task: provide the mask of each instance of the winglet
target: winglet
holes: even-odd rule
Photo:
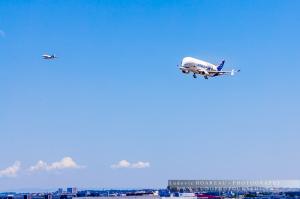
[[[234,76],[235,72],[234,68],[231,72],[231,76]]]
[[[231,76],[236,75],[234,74],[241,71],[239,70],[234,70],[234,68],[231,72]]]

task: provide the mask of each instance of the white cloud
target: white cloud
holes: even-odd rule
[[[0,37],[5,37],[5,32],[4,31],[0,29]]]
[[[130,163],[130,162],[126,160],[122,160],[117,163],[112,165],[111,164],[111,168],[116,169],[125,168],[140,169],[146,168],[150,167],[150,163],[149,162],[145,162],[139,161],[135,163]]]
[[[29,168],[29,171],[33,171],[31,172],[38,171],[49,171],[54,170],[71,169],[75,169],[84,168],[84,166],[81,166],[76,163],[71,157],[64,157],[63,159],[57,162],[55,162],[48,164],[48,163],[41,160],[39,161],[34,165]]]
[[[129,168],[130,166],[130,162],[129,162],[126,160],[122,160],[120,161],[116,164],[111,165],[111,168]]]
[[[21,163],[18,161],[16,161],[13,165],[6,168],[2,170],[0,170],[0,177],[16,177],[18,172],[19,172],[21,167]]]
[[[134,168],[145,168],[150,167],[150,163],[149,162],[145,162],[139,161],[140,162],[132,163],[131,167]]]

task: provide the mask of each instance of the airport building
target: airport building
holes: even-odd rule
[[[191,192],[212,191],[270,191],[293,190],[300,190],[300,180],[168,180],[168,189],[172,192]]]

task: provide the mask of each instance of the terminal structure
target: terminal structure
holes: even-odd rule
[[[214,191],[278,191],[285,190],[289,191],[294,190],[300,190],[300,180],[168,180],[168,189],[172,192],[191,192]]]

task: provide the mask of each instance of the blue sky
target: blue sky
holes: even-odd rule
[[[299,169],[300,165],[299,145],[300,133],[299,115],[300,31],[300,3],[296,1],[169,1],[5,1],[0,1],[0,134],[1,138],[0,163],[0,191],[27,188],[53,188],[70,186],[103,188],[150,187],[166,187],[169,179],[300,179]],[[216,63],[226,59],[225,69],[238,68],[243,72],[233,77],[225,77],[206,80],[202,78],[195,79],[181,73],[176,66],[184,56],[192,56]],[[43,61],[40,56],[45,52],[54,53],[60,58],[54,61]],[[122,160],[126,160],[130,168],[111,168]],[[135,168],[139,160],[145,168]],[[64,157],[69,161],[61,161]]]

